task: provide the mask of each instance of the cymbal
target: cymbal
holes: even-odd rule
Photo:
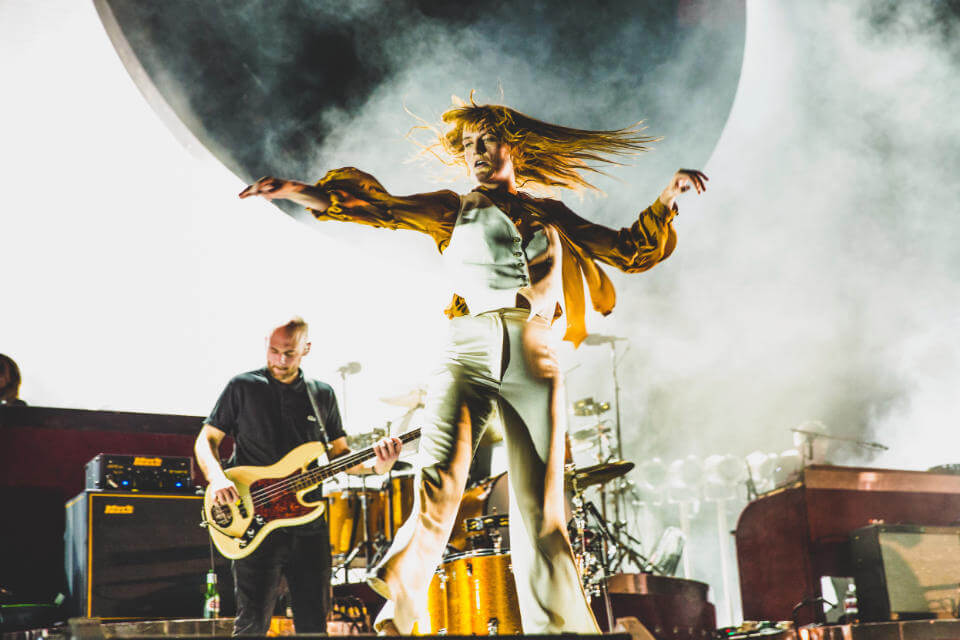
[[[408,409],[412,409],[422,406],[424,398],[426,394],[426,390],[420,386],[404,393],[394,396],[379,397],[379,400],[386,404],[403,407]]]
[[[575,440],[581,441],[594,440],[601,434],[610,431],[610,428],[604,421],[591,426],[579,429],[571,433],[571,437]]]
[[[565,484],[570,488],[576,490],[582,490],[590,486],[603,484],[626,474],[634,468],[634,462],[618,460],[613,460],[608,462],[569,470],[565,473]]]

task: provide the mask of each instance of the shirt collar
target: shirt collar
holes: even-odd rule
[[[298,369],[298,374],[294,381],[288,383],[284,383],[277,380],[271,375],[267,367],[263,367],[261,370],[263,374],[271,384],[280,389],[288,389],[294,391],[299,391],[303,389],[304,383],[304,377],[302,369]]]

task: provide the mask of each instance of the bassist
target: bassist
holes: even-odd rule
[[[225,475],[217,454],[221,442],[227,434],[234,438],[235,446],[229,465],[272,465],[297,446],[314,441],[328,442],[328,457],[334,458],[349,452],[333,388],[325,383],[307,380],[300,369],[300,361],[310,350],[307,324],[301,317],[295,317],[272,330],[266,340],[267,363],[264,368],[241,374],[230,380],[204,424],[195,444],[196,457],[218,504],[232,504],[240,498],[237,488]],[[287,578],[297,633],[325,633],[330,601],[331,560],[328,527],[324,516],[310,522],[276,530],[249,555],[233,561],[237,614],[234,625],[234,635],[266,635],[279,593],[281,575]],[[373,472],[382,474],[390,470],[400,453],[401,443],[398,438],[386,438],[373,445],[376,456]],[[359,464],[346,470],[355,474],[370,473],[370,467]]]

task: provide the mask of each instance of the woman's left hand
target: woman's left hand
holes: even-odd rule
[[[694,188],[698,194],[704,192],[706,188],[705,183],[709,178],[702,172],[698,170],[688,169],[679,169],[674,175],[669,183],[662,192],[659,199],[665,206],[672,210],[676,210],[676,198],[682,193]]]

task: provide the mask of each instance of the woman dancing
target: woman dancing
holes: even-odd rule
[[[594,308],[605,315],[613,309],[616,292],[597,261],[631,272],[645,271],[671,255],[677,239],[672,225],[678,195],[691,188],[703,192],[707,178],[701,171],[679,169],[654,203],[642,211],[631,226],[617,230],[587,222],[556,199],[534,197],[519,189],[526,187],[594,188],[585,177],[598,163],[618,164],[610,158],[644,150],[651,140],[634,128],[605,131],[579,130],[542,122],[501,105],[478,105],[472,102],[446,110],[442,117],[448,131],[439,133],[436,148],[467,168],[479,185],[463,196],[449,190],[405,196],[391,195],[375,178],[352,167],[331,171],[315,185],[265,176],[242,191],[240,197],[284,198],[307,206],[317,219],[347,221],[394,229],[412,229],[430,235],[445,258],[457,290],[447,313],[451,318],[448,351],[443,368],[429,385],[417,467],[414,507],[381,562],[370,571],[369,584],[388,600],[376,623],[378,632],[409,634],[426,605],[430,580],[443,554],[462,497],[473,452],[488,422],[499,415],[505,436],[508,462],[511,552],[524,633],[597,633],[598,629],[578,577],[563,512],[564,411],[558,362],[549,341],[549,326],[565,314],[565,339],[578,344],[586,337],[584,279]]]

